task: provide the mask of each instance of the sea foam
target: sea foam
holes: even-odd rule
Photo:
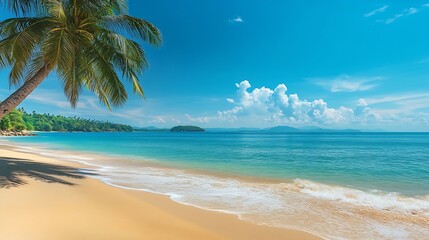
[[[229,177],[171,168],[153,166],[144,161],[138,161],[110,156],[105,156],[86,154],[85,155],[41,149],[37,147],[17,147],[18,150],[26,152],[38,152],[46,156],[59,156],[63,159],[86,164],[97,171],[95,177],[112,186],[161,194],[169,196],[172,200],[204,209],[223,212],[236,215],[242,219],[260,224],[303,230],[330,239],[422,239],[429,234],[429,196],[403,196],[397,193],[392,193],[377,191],[364,191],[348,187],[325,184],[303,179],[295,179],[288,182],[256,181],[251,181],[236,177]]]
[[[296,189],[303,193],[319,198],[329,200],[340,201],[351,204],[389,211],[397,211],[397,212],[415,215],[424,215],[429,217],[429,195],[410,197],[404,196],[398,193],[390,192],[390,193],[374,190],[370,192],[367,192],[355,189],[345,187],[328,185],[300,179],[294,180],[292,189]]]
[[[300,179],[285,183],[261,182],[251,182],[240,179],[228,177],[213,176],[174,169],[168,169],[152,167],[135,166],[128,168],[121,166],[111,166],[107,168],[99,168],[100,180],[115,186],[131,189],[147,191],[163,194],[178,202],[206,209],[236,214],[241,218],[255,223],[303,230],[332,239],[339,239],[343,237],[355,239],[392,239],[392,234],[400,238],[406,235],[408,239],[420,239],[429,233],[428,202],[427,197],[419,198],[406,197],[391,193],[372,193],[339,186],[333,186]]]

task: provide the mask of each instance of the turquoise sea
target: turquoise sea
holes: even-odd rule
[[[30,151],[88,164],[98,170],[102,181],[115,186],[166,194],[175,201],[207,209],[237,214],[240,218],[258,223],[305,230],[332,239],[425,239],[429,234],[429,133],[293,133],[237,132],[175,133],[165,132],[134,132],[130,133],[41,133],[36,137],[23,137],[7,138],[6,144],[12,145],[21,151]]]

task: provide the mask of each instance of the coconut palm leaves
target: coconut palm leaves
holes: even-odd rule
[[[82,89],[86,88],[94,92],[102,103],[109,107],[122,105],[127,99],[128,95],[121,79],[125,79],[132,84],[134,92],[139,95],[144,95],[139,78],[148,64],[140,42],[144,41],[155,46],[161,46],[161,33],[154,25],[147,21],[126,14],[126,2],[122,0],[12,0],[0,1],[20,17],[8,19],[0,23],[0,67],[11,67],[9,79],[10,84],[19,86],[26,83],[37,75],[43,69],[47,71],[56,71],[63,84],[65,93],[73,107],[75,107]]]

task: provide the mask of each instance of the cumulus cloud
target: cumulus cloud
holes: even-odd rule
[[[376,129],[404,130],[408,131],[411,129],[417,130],[428,129],[429,117],[429,113],[421,112],[415,110],[429,107],[427,99],[428,93],[398,95],[399,96],[389,96],[382,98],[377,98],[359,99],[347,106],[332,107],[323,99],[308,100],[300,98],[298,94],[294,93],[288,93],[288,87],[284,84],[280,84],[273,89],[265,87],[260,87],[252,88],[250,81],[245,80],[236,84],[237,91],[235,98],[227,102],[234,104],[230,109],[218,112],[216,116],[201,118],[192,118],[195,122],[224,124],[229,123],[229,126],[260,126],[258,127],[279,125],[306,126],[313,125],[322,127],[337,128],[359,128]],[[397,107],[391,109],[385,108],[379,108],[375,109],[370,106],[374,105],[378,106],[382,103],[396,103]]]
[[[309,80],[320,86],[324,87],[332,92],[349,92],[366,91],[374,88],[378,85],[378,81],[384,79],[384,77],[377,76],[375,77],[355,77],[347,75],[342,75],[332,78],[313,78]]]
[[[77,115],[97,119],[108,119],[112,121],[122,122],[138,126],[152,125],[170,127],[175,124],[195,124],[207,127],[271,127],[276,125],[307,126],[316,126],[332,128],[349,128],[402,130],[407,131],[412,130],[429,131],[429,92],[412,92],[362,98],[350,103],[346,106],[333,106],[323,99],[302,99],[297,93],[291,92],[285,84],[278,84],[275,88],[263,87],[252,87],[249,81],[245,80],[236,84],[236,91],[235,95],[225,100],[230,106],[225,109],[206,114],[206,116],[192,116],[188,114],[161,114],[158,110],[143,108],[138,104],[111,112],[100,106],[97,99],[91,96],[82,96],[78,110],[72,110],[62,94],[50,94],[49,99],[43,97],[45,92],[41,88],[28,99],[30,104],[36,102],[38,106],[45,105],[54,106],[52,113],[70,116]],[[0,90],[0,95],[9,93]]]
[[[354,121],[357,117],[354,109],[349,108],[342,106],[338,108],[329,107],[327,103],[322,99],[318,99],[311,101],[299,99],[298,94],[287,94],[288,89],[285,84],[280,84],[274,89],[263,87],[251,89],[251,85],[249,81],[245,80],[236,84],[237,89],[236,98],[229,102],[236,106],[226,111],[219,111],[215,119],[232,122],[250,118],[254,122],[268,122],[272,124],[287,124],[308,125],[312,124],[321,125],[325,125],[342,124]],[[360,116],[361,114],[370,110],[362,101],[358,104]]]
[[[290,92],[285,84],[280,84],[274,88],[260,87],[252,88],[250,81],[245,80],[236,84],[237,91],[234,98],[229,98],[228,102],[233,106],[229,109],[220,111],[215,115],[204,117],[193,117],[186,115],[188,122],[209,125],[236,127],[242,126],[263,127],[268,127],[277,125],[304,126],[316,126],[332,128],[388,129],[397,131],[422,130],[428,129],[429,117],[429,113],[413,111],[424,105],[428,107],[429,104],[417,103],[424,98],[428,97],[427,93],[422,93],[411,99],[407,96],[399,96],[395,97],[359,99],[347,106],[332,107],[323,99],[308,100],[300,98],[298,94]],[[382,103],[393,103],[399,104],[397,109],[380,108],[374,109],[372,105],[378,106]],[[416,106],[410,109],[409,105]]]
[[[363,15],[366,17],[368,17],[384,12],[389,6],[387,5],[385,5],[381,7],[369,12]]]

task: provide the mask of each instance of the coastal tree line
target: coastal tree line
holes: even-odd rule
[[[13,110],[3,118],[0,120],[0,129],[3,131],[18,131],[18,132],[26,130],[31,131],[52,131],[69,132],[73,131],[94,132],[105,132],[109,131],[120,132],[129,132],[133,130],[131,126],[123,124],[112,123],[108,121],[102,121],[86,119],[78,117],[67,117],[59,115],[46,114],[46,113],[41,114],[36,112],[28,113],[22,108]]]

